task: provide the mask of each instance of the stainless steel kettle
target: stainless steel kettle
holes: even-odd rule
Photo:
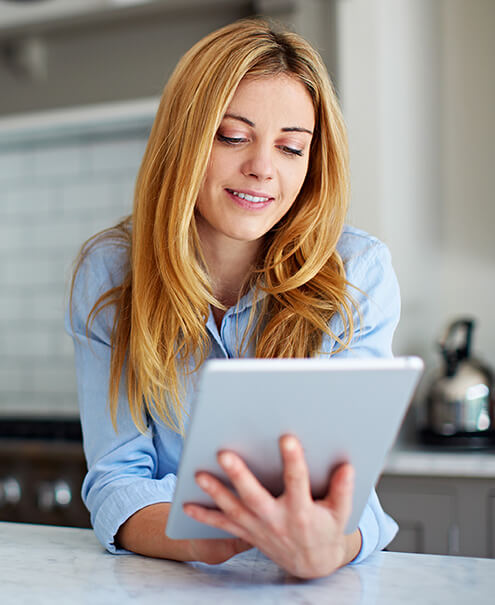
[[[463,318],[455,321],[448,326],[444,336],[438,344],[445,365],[438,370],[429,387],[426,397],[426,425],[422,432],[423,441],[432,444],[450,445],[460,447],[491,447],[495,445],[495,419],[494,376],[492,371],[478,360],[470,357],[474,319]]]

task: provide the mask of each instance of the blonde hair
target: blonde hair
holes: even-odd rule
[[[210,342],[206,328],[210,305],[222,308],[221,303],[215,299],[201,250],[194,210],[217,129],[240,81],[247,77],[268,77],[284,73],[301,81],[311,95],[316,115],[307,177],[292,208],[265,237],[262,264],[253,271],[250,286],[266,292],[260,315],[252,306],[251,319],[256,358],[317,356],[325,333],[339,342],[338,351],[348,346],[353,334],[352,300],[348,293],[344,267],[336,247],[341,234],[348,203],[348,169],[346,133],[338,103],[323,63],[316,51],[297,34],[279,29],[262,19],[239,20],[204,37],[183,56],[164,89],[137,180],[132,215],[118,225],[88,240],[78,257],[74,277],[91,248],[102,239],[119,237],[130,248],[130,269],[122,284],[103,294],[95,303],[87,319],[87,331],[98,312],[111,304],[115,311],[111,340],[112,345],[109,390],[110,411],[115,425],[120,382],[124,368],[131,416],[140,430],[145,431],[145,414],[157,417],[176,432],[183,432],[184,378],[191,372],[189,362],[194,359],[194,373],[208,356]],[[328,322],[337,313],[344,324],[344,340],[331,332]]]

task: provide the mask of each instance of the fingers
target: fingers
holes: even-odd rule
[[[247,468],[240,458],[230,452],[222,452],[219,456],[219,462],[226,472],[234,487],[238,491],[239,497],[214,477],[202,471],[196,475],[196,480],[199,486],[214,500],[220,511],[216,511],[199,506],[187,505],[184,511],[195,519],[231,533],[241,538],[248,539],[252,532],[256,531],[257,526],[256,517],[267,497],[271,498],[270,494],[264,490]]]
[[[227,475],[236,491],[239,496],[240,500],[249,511],[259,517],[264,518],[268,517],[272,512],[274,504],[274,500],[270,493],[264,488],[239,456],[231,452],[223,451],[218,454],[218,462]]]
[[[242,539],[242,543],[246,544],[249,537],[249,532],[242,526],[232,520],[221,511],[208,509],[195,504],[185,503],[183,509],[185,514],[198,521],[227,532]]]
[[[283,461],[284,468],[283,472],[285,489],[284,494],[288,500],[289,506],[295,510],[307,505],[312,500],[308,467],[306,463],[303,449],[299,441],[293,435],[286,435],[280,438],[279,444]]]
[[[346,524],[352,510],[352,502],[354,487],[354,470],[351,464],[345,463],[338,467],[334,472],[331,477],[329,489],[324,501],[331,509],[337,522],[343,528]]]

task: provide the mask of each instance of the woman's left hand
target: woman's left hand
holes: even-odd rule
[[[184,505],[184,512],[199,521],[226,531],[250,543],[291,574],[301,578],[314,578],[326,576],[355,558],[361,548],[361,536],[359,530],[350,535],[344,535],[344,529],[351,511],[354,473],[351,465],[343,464],[333,473],[327,494],[323,499],[314,501],[311,495],[309,475],[302,447],[294,436],[287,435],[279,439],[284,468],[284,493],[275,499],[257,480],[240,457],[229,451],[220,452],[218,456],[219,464],[226,473],[238,494],[234,494],[211,474],[201,472],[196,475],[196,479],[201,488],[212,497],[220,510],[213,510],[192,504]]]

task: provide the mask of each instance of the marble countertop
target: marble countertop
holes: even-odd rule
[[[449,477],[495,478],[495,449],[483,451],[450,451],[437,448],[429,449],[425,447],[404,446],[392,449],[387,458],[383,473],[384,474]]]
[[[147,558],[136,555],[115,556],[104,551],[91,530],[2,522],[0,526],[0,602],[4,605],[56,605],[60,603],[102,605],[134,603],[155,605],[159,603],[174,604],[200,603],[231,604],[306,604],[337,603],[341,605],[405,605],[416,603],[423,605],[475,603],[479,605],[492,604],[495,590],[495,560],[385,552],[376,554],[361,564],[344,568],[327,578],[311,581],[302,581],[292,578],[257,551],[248,551],[221,565],[213,566],[197,563],[180,563]]]

